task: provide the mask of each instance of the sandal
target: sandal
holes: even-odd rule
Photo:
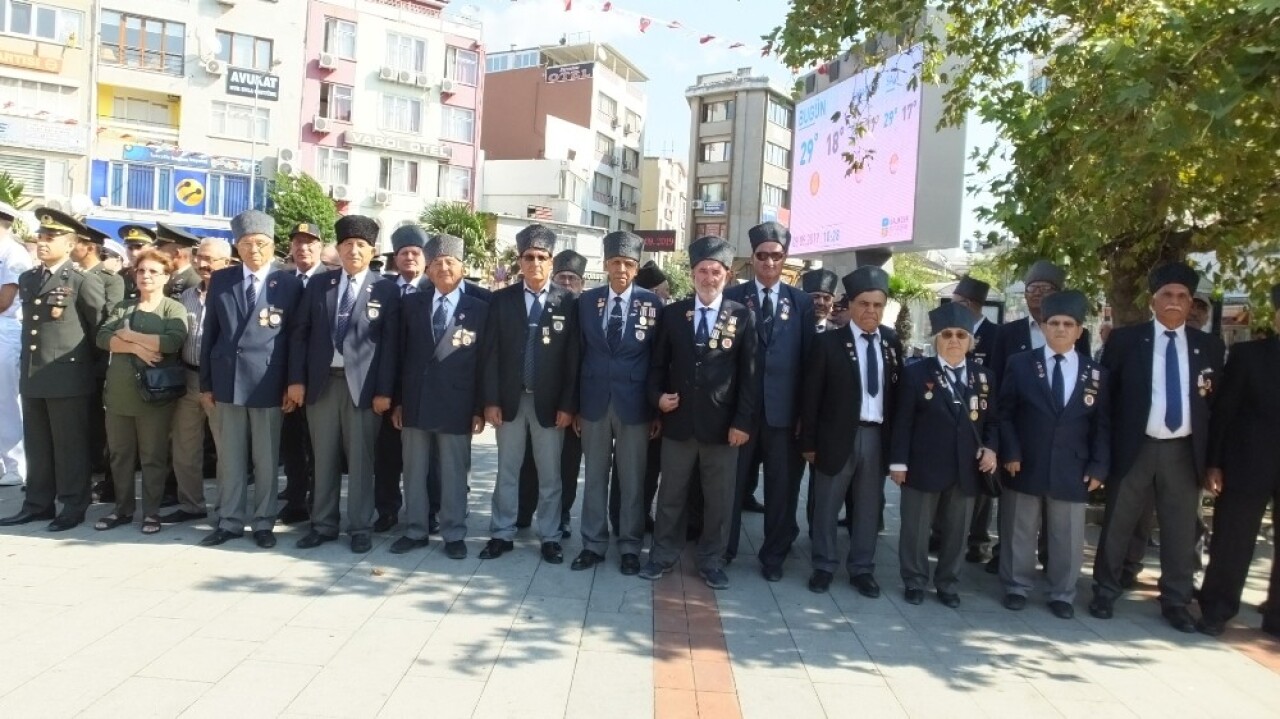
[[[113,529],[119,526],[131,523],[132,519],[131,515],[120,516],[113,513],[97,521],[94,525],[94,530],[103,531]]]
[[[143,534],[154,534],[160,532],[162,524],[158,516],[151,516],[144,519],[141,526],[141,530]]]

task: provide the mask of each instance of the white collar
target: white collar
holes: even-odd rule
[[[766,288],[758,279],[753,280],[756,287],[757,294],[763,297],[764,292]],[[768,288],[774,297],[778,297],[780,295],[779,288],[781,283],[780,281]]]
[[[242,264],[242,280],[248,280],[251,276],[257,278],[259,284],[264,283],[267,276],[272,272],[272,265],[268,263],[263,266],[259,271],[255,272],[250,270],[247,266]]]
[[[437,289],[436,294],[436,304],[439,304],[440,299],[447,299],[451,307],[456,308],[458,305],[463,292],[463,284],[459,283],[452,291],[446,294],[441,295]]]
[[[625,306],[629,304],[634,286],[634,284],[629,284],[622,293],[615,293],[610,285],[608,286],[607,295],[610,310],[615,298],[620,298],[624,301],[621,304]]]

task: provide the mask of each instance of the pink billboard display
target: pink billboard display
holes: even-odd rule
[[[790,254],[818,253],[912,241],[915,209],[920,125],[921,84],[910,80],[917,75],[922,53],[917,47],[887,59],[874,92],[870,91],[878,68],[867,69],[796,105],[793,155]],[[852,107],[867,131],[854,146],[849,143],[853,130],[846,118]],[[866,158],[862,168],[852,174],[844,153]]]

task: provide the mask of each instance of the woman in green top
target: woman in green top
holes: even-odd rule
[[[148,249],[135,256],[132,269],[139,297],[123,302],[114,309],[100,328],[97,337],[97,346],[112,353],[103,393],[106,413],[107,442],[116,498],[114,511],[97,522],[94,529],[106,530],[131,522],[135,507],[134,471],[140,456],[142,471],[143,534],[153,534],[161,529],[158,512],[170,464],[170,427],[174,406],[172,402],[150,403],[144,401],[139,391],[137,370],[145,365],[152,366],[179,353],[187,336],[186,311],[181,303],[163,295],[172,267],[170,257],[158,251]]]

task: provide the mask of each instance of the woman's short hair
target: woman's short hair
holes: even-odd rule
[[[173,263],[171,258],[165,253],[153,248],[149,248],[141,251],[134,255],[132,266],[131,266],[134,271],[145,262],[153,262],[162,266],[165,274],[171,274],[173,270]]]

